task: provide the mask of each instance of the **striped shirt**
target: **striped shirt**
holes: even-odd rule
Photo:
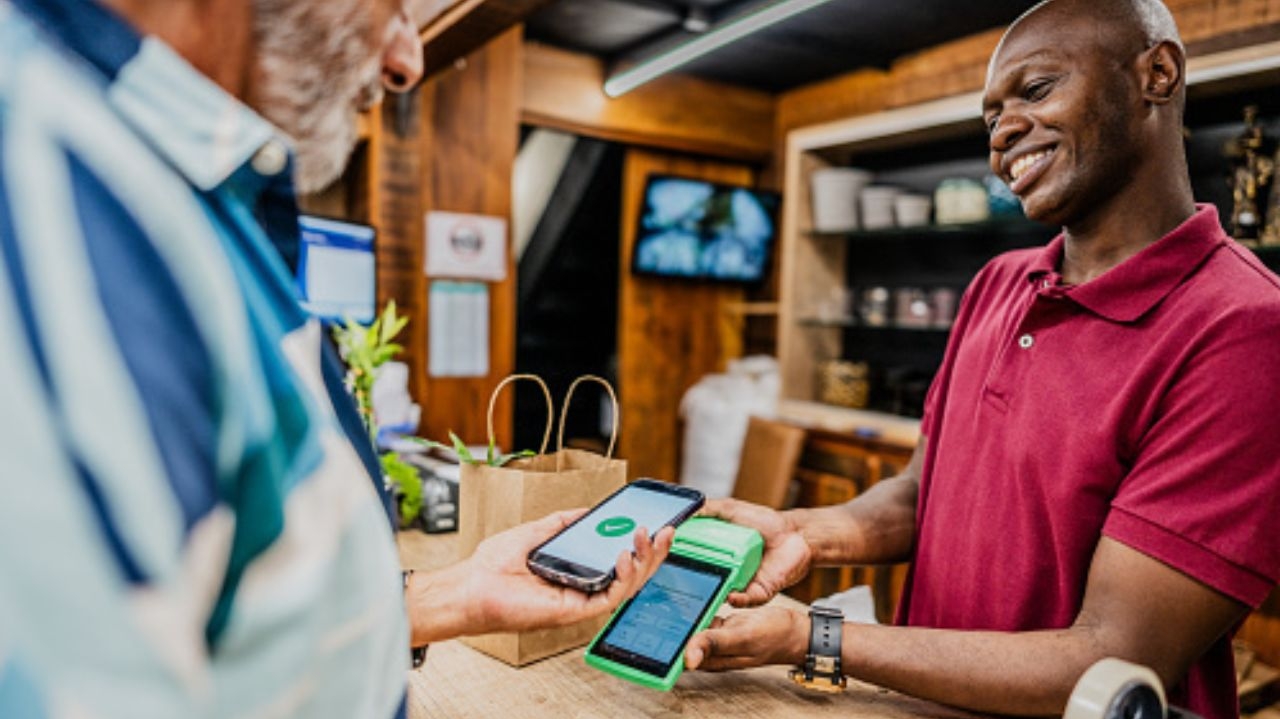
[[[377,464],[341,383],[341,371],[316,324],[299,310],[284,260],[298,240],[288,144],[273,127],[154,38],[140,37],[125,22],[90,0],[0,0],[0,701],[4,718],[393,717],[404,713],[407,626],[394,543],[377,482]]]

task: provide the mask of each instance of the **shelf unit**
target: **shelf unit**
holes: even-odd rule
[[[945,331],[864,326],[830,310],[832,296],[868,285],[862,276],[873,277],[878,286],[963,286],[985,260],[1011,247],[1043,243],[1053,232],[1025,220],[923,228],[902,228],[835,235],[811,231],[810,175],[821,167],[859,165],[862,157],[899,155],[922,164],[920,148],[963,144],[984,136],[980,117],[981,93],[969,94],[796,130],[788,134],[784,160],[784,204],[782,218],[777,338],[782,385],[781,415],[798,423],[847,431],[861,427],[884,427],[884,417],[893,418],[895,436],[910,436],[911,419],[817,404],[817,374],[821,362],[846,357],[848,344],[858,335],[874,335],[880,341],[945,343]],[[1189,99],[1194,104],[1213,97],[1280,85],[1280,41],[1191,58],[1188,67]],[[958,267],[943,256],[963,246],[965,257],[982,259],[977,266]],[[1280,248],[1262,248],[1258,253],[1273,269],[1280,266]]]

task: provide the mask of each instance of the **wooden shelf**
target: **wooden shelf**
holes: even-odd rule
[[[744,302],[726,305],[725,310],[730,313],[742,316],[776,316],[779,312],[779,303],[775,302]]]
[[[871,325],[860,321],[856,318],[839,318],[829,319],[812,317],[798,319],[798,324],[806,327],[815,328],[855,329],[876,332],[938,333],[945,333],[950,331],[950,326],[943,327],[925,326],[905,326],[892,324],[886,325]]]
[[[866,241],[885,239],[909,239],[952,238],[960,236],[969,236],[1014,235],[1026,233],[1043,233],[1049,230],[1046,226],[1019,216],[1000,217],[980,222],[906,227],[897,227],[874,230],[861,230],[838,233],[831,233],[811,231],[807,232],[811,237],[835,240]]]
[[[875,439],[907,447],[914,447],[920,437],[920,420],[882,412],[853,409],[807,401],[783,400],[779,405],[778,414],[779,418],[803,427],[850,434],[870,439]]]

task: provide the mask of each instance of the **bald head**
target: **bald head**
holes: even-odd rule
[[[1043,0],[1022,15],[1009,27],[992,57],[989,72],[990,78],[1009,45],[1071,43],[1118,69],[1128,68],[1143,55],[1162,45],[1167,45],[1176,49],[1172,54],[1180,65],[1177,71],[1180,82],[1178,87],[1172,89],[1170,107],[1180,123],[1185,103],[1185,87],[1182,83],[1185,69],[1185,49],[1173,16],[1161,0]]]
[[[1141,41],[1143,50],[1164,41],[1170,41],[1182,46],[1176,23],[1168,8],[1159,0],[1044,0],[1026,12],[1010,26],[1008,34],[1012,34],[1021,26],[1039,18],[1060,21],[1064,19],[1082,20],[1096,22],[1100,27],[1125,30]]]
[[[1064,24],[1088,26],[1097,42],[1097,49],[1106,53],[1116,62],[1127,62],[1142,52],[1164,42],[1169,42],[1184,50],[1177,26],[1171,13],[1161,0],[1044,0],[1019,17],[1009,28],[1001,42],[1001,47],[1021,33],[1063,28]],[[993,57],[993,62],[1000,53],[998,48]]]

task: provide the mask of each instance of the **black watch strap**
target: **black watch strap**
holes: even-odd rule
[[[411,647],[411,668],[415,670],[420,668],[425,662],[427,651],[429,645],[423,645],[419,647]],[[403,586],[406,593],[409,586],[410,578],[415,571],[411,569],[402,571]]]
[[[842,691],[846,686],[847,680],[842,671],[841,657],[843,622],[843,613],[836,609],[820,606],[811,606],[809,613],[811,624],[809,646],[804,665],[791,671],[790,677],[797,683],[809,688],[825,691]]]

